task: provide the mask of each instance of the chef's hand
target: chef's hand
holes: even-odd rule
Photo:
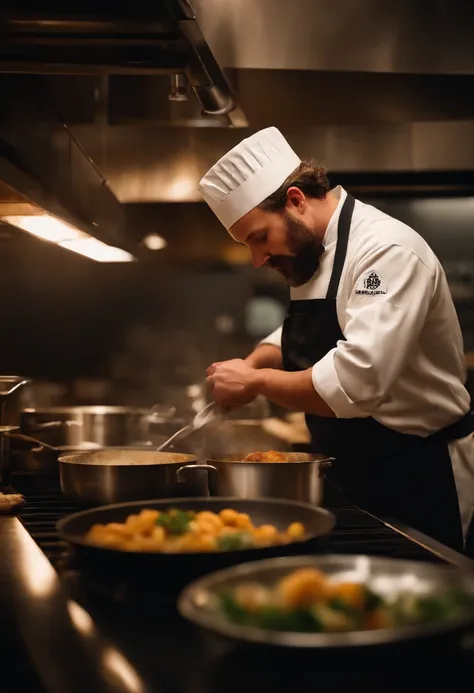
[[[251,367],[242,359],[233,359],[228,361],[213,363],[207,370],[207,375],[206,382],[211,391],[213,398],[220,407],[225,409],[244,406],[255,398],[256,394],[253,389],[255,369]]]

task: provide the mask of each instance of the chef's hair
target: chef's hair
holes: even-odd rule
[[[326,168],[320,165],[314,159],[307,159],[302,161],[298,167],[291,173],[279,188],[262,202],[259,206],[265,210],[276,212],[282,210],[286,206],[287,200],[287,195],[289,188],[296,187],[302,191],[306,196],[313,198],[323,199],[329,190],[329,185]]]

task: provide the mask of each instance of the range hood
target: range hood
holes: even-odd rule
[[[198,202],[197,182],[210,165],[242,138],[269,124],[279,126],[301,156],[313,156],[341,176],[363,176],[368,189],[372,175],[397,188],[397,175],[436,179],[435,189],[451,171],[464,172],[464,191],[471,190],[474,165],[474,48],[471,29],[474,23],[474,5],[460,0],[436,0],[426,5],[416,0],[341,0],[329,6],[326,0],[169,0],[145,9],[145,4],[117,2],[101,14],[99,2],[72,0],[65,10],[20,15],[10,0],[5,0],[0,15],[0,72],[16,73],[0,76],[0,91],[5,80],[13,79],[24,94],[29,88],[24,80],[35,80],[51,97],[63,125],[51,139],[54,157],[67,158],[70,149],[75,152],[75,162],[68,162],[70,178],[78,182],[77,161],[88,171],[90,186],[74,185],[79,210],[114,236],[123,234],[125,247],[127,232],[120,203]],[[37,173],[49,158],[44,147],[42,161],[37,161]]]
[[[68,3],[66,12],[58,2],[48,10],[25,11],[26,2],[21,9],[6,0],[2,5],[0,17],[0,72],[55,74],[154,74],[185,75],[205,114],[225,115],[235,110],[237,104],[231,89],[202,34],[193,10],[187,0],[165,0],[146,10],[138,3],[116,3],[101,11],[100,4],[88,1]]]
[[[77,242],[96,239],[103,244],[116,249],[115,256],[131,259],[136,248],[127,233],[125,213],[101,168],[77,137],[70,123],[90,109],[91,118],[85,118],[96,129],[102,125],[103,102],[108,98],[108,75],[158,74],[166,83],[165,101],[171,108],[187,106],[185,123],[229,125],[234,117],[241,120],[234,95],[201,34],[190,6],[183,0],[169,0],[144,13],[140,6],[121,8],[118,4],[100,14],[98,4],[84,0],[75,9],[70,3],[66,13],[59,4],[38,12],[33,3],[22,3],[21,11],[14,3],[3,2],[0,14],[0,222],[9,223],[46,240],[57,239],[58,244],[73,250],[79,246]],[[63,75],[70,88],[64,94],[76,93],[71,102],[62,97],[61,79]],[[74,77],[87,86],[85,90],[78,89]],[[75,114],[69,119],[71,104]]]

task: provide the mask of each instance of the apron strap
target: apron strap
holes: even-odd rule
[[[332,273],[327,292],[326,299],[336,299],[339,285],[345,261],[349,237],[352,215],[355,203],[354,197],[348,192],[340,213],[338,223],[338,232],[337,243]]]
[[[445,442],[447,443],[467,437],[470,434],[474,432],[474,419],[472,411],[468,411],[461,419],[429,436],[430,438]]]

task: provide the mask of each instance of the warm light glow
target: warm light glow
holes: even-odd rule
[[[41,239],[55,243],[79,238],[85,234],[69,224],[47,214],[35,216],[22,216],[12,215],[3,217],[2,220],[23,230]]]
[[[17,556],[20,558],[19,567],[21,574],[18,578],[23,580],[27,585],[29,590],[36,598],[41,599],[51,596],[58,587],[57,582],[57,574],[44,554],[35,547],[33,541],[30,536],[25,534],[24,538],[18,541],[16,545]]]
[[[57,245],[99,262],[129,262],[134,260],[133,256],[121,248],[110,246],[92,237],[86,237],[75,240],[61,242]]]
[[[119,683],[123,690],[129,691],[131,693],[144,693],[144,686],[137,672],[122,654],[114,648],[110,647],[103,652],[102,662],[107,678],[115,683]]]
[[[144,245],[151,250],[159,250],[165,248],[167,244],[165,239],[161,236],[157,234],[148,234],[143,240]]]
[[[2,221],[19,228],[43,240],[56,244],[61,247],[99,262],[128,262],[136,260],[131,254],[120,248],[110,246],[83,232],[68,223],[48,214],[26,216],[16,215],[10,215],[2,217]]]
[[[94,624],[92,619],[88,613],[76,602],[72,600],[68,600],[67,607],[71,620],[74,625],[81,634],[85,636],[90,636],[94,634]]]

